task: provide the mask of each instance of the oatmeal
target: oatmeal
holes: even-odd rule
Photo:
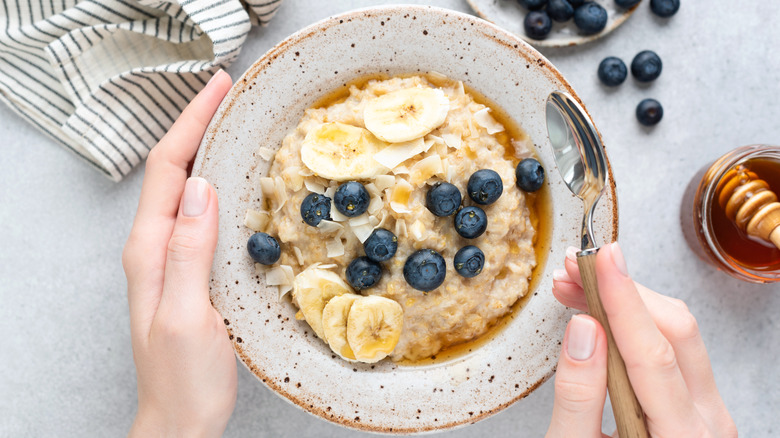
[[[273,161],[269,174],[261,183],[267,204],[264,211],[248,211],[247,225],[277,238],[282,252],[275,267],[266,268],[267,285],[279,285],[282,294],[293,288],[293,303],[300,308],[299,316],[344,359],[372,362],[388,356],[393,360],[417,360],[433,356],[443,349],[479,337],[511,310],[512,305],[527,293],[531,274],[536,262],[527,194],[516,187],[515,162],[531,155],[525,139],[515,139],[509,152],[496,137],[505,130],[491,115],[489,108],[475,101],[459,82],[438,78],[435,85],[421,75],[370,81],[361,87],[351,86],[348,97],[324,107],[308,109],[297,127],[283,141],[275,155],[263,147],[260,154]],[[376,339],[368,341],[366,330],[371,330]]]

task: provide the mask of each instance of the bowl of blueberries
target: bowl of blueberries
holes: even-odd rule
[[[640,5],[641,0],[475,0],[467,0],[472,9],[481,17],[515,33],[531,44],[540,47],[561,47],[577,45],[592,41],[607,34],[624,23]],[[661,17],[668,17],[675,14],[679,8],[679,0],[650,0],[650,7],[653,13]]]

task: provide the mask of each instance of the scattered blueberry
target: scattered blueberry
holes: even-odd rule
[[[518,0],[518,3],[526,8],[530,10],[538,10],[543,8],[548,2],[548,0]]]
[[[637,54],[634,58],[631,64],[631,71],[633,75],[638,81],[645,82],[649,82],[658,78],[662,71],[662,62],[660,57],[654,52],[649,50],[645,50]]]
[[[611,86],[617,86],[623,83],[627,76],[627,68],[624,62],[620,59],[616,57],[606,57],[600,64],[598,70],[598,77],[604,85]]]
[[[566,0],[575,8],[576,8],[583,5],[585,1],[586,0]]]
[[[546,9],[548,14],[552,20],[559,22],[565,22],[569,20],[573,17],[574,13],[574,8],[571,3],[567,0],[550,0]]]
[[[552,28],[552,22],[546,11],[531,11],[525,16],[524,25],[525,32],[529,37],[537,40],[541,40],[547,37]]]
[[[462,209],[455,215],[454,222],[456,230],[460,236],[470,239],[473,239],[478,237],[484,233],[487,227],[487,217],[485,212],[481,208],[474,206],[470,206]]]
[[[321,194],[314,193],[310,193],[303,201],[301,205],[301,215],[305,223],[311,226],[318,226],[322,219],[331,220],[330,212],[331,206],[331,199]]]
[[[435,215],[441,217],[449,216],[455,213],[460,206],[462,199],[461,194],[457,187],[449,183],[438,183],[429,189],[426,196],[426,207]]]
[[[496,201],[501,195],[503,191],[503,183],[499,174],[491,169],[481,169],[472,174],[467,183],[467,191],[471,199],[475,202],[481,205],[489,205]]]
[[[652,12],[661,17],[666,18],[670,17],[675,14],[679,10],[680,4],[680,0],[650,0],[650,7]]]
[[[446,275],[446,266],[444,258],[436,251],[429,249],[421,249],[410,255],[404,264],[403,273],[405,279],[409,285],[416,289],[424,292],[428,292],[437,288],[443,283]]]
[[[594,2],[590,1],[576,8],[574,14],[574,21],[576,26],[586,35],[591,35],[599,33],[606,27],[608,15],[605,9],[600,5]]]
[[[248,252],[255,262],[265,265],[272,265],[279,260],[281,253],[280,245],[275,238],[265,233],[259,232],[252,235],[249,239],[247,245]]]
[[[623,8],[630,8],[638,4],[641,0],[615,0],[615,3],[619,6]]]
[[[454,257],[454,266],[456,271],[463,277],[470,278],[477,276],[483,270],[485,259],[484,253],[480,249],[472,245],[461,248]]]
[[[352,287],[357,290],[363,290],[374,286],[380,281],[382,273],[381,265],[377,262],[372,260],[365,256],[361,256],[353,260],[348,266],[346,270],[346,274],[347,280]]]
[[[545,175],[544,169],[540,162],[532,158],[526,158],[519,163],[516,169],[517,186],[522,190],[528,192],[534,192],[538,190],[542,187],[544,181]]]
[[[339,186],[334,195],[334,205],[339,212],[348,217],[354,217],[359,216],[367,210],[370,200],[370,195],[363,185],[354,181],[349,181]]]
[[[396,253],[398,245],[398,240],[395,234],[383,228],[376,228],[363,244],[366,256],[373,261],[380,262],[391,259]]]
[[[660,122],[663,117],[663,108],[657,100],[649,98],[640,102],[636,109],[636,117],[641,124],[647,126],[652,126]]]

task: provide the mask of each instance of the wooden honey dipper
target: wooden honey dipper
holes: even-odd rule
[[[768,184],[745,166],[740,164],[736,166],[725,174],[716,188],[719,203],[728,218],[736,223],[738,227],[751,236],[771,242],[780,250],[780,203],[776,194],[770,189]]]

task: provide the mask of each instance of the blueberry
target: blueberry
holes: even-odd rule
[[[608,15],[605,9],[600,5],[594,2],[590,1],[576,8],[574,14],[574,21],[576,26],[586,35],[591,35],[599,33],[606,27]]]
[[[404,264],[403,273],[405,279],[409,285],[416,289],[424,292],[428,292],[437,288],[443,283],[446,275],[446,266],[444,258],[436,251],[429,249],[421,249],[410,255]]]
[[[349,181],[339,186],[334,195],[334,205],[339,212],[348,217],[354,217],[359,216],[367,210],[370,200],[370,195],[363,185],[354,181]]]
[[[252,235],[249,239],[247,245],[248,252],[255,262],[265,265],[272,265],[279,260],[281,253],[280,245],[275,238],[265,233],[259,232]]]
[[[517,186],[522,190],[528,192],[534,192],[538,190],[542,187],[544,181],[545,175],[544,169],[538,160],[531,158],[526,158],[519,163],[516,169]]]
[[[487,169],[481,169],[470,176],[467,185],[467,191],[471,199],[475,202],[481,205],[488,205],[493,203],[500,197],[503,191],[503,183],[499,174],[493,170]]]
[[[662,62],[659,56],[654,51],[646,50],[637,54],[634,58],[631,64],[631,71],[633,75],[638,81],[645,82],[649,82],[658,78],[662,71]]]
[[[661,105],[657,100],[648,98],[640,102],[636,109],[636,117],[640,123],[646,126],[652,126],[660,122],[663,117],[663,109]]]
[[[470,206],[462,209],[455,215],[454,222],[456,230],[460,236],[470,239],[476,238],[483,234],[487,227],[487,217],[485,212],[480,207]]]
[[[382,269],[379,263],[364,256],[362,256],[353,260],[348,266],[346,270],[346,274],[347,280],[352,287],[357,290],[361,290],[373,287],[380,281],[382,274]]]
[[[547,37],[552,28],[552,22],[548,14],[544,11],[531,11],[525,16],[524,25],[525,32],[531,39],[541,40]]]
[[[454,266],[456,271],[463,277],[470,278],[477,276],[482,270],[484,265],[485,259],[484,253],[480,249],[472,245],[461,248],[454,257]]]
[[[620,59],[616,57],[606,57],[600,64],[598,68],[598,77],[604,85],[611,86],[617,86],[623,83],[627,76],[627,68],[624,62]]]
[[[391,259],[396,253],[398,245],[398,238],[391,232],[382,228],[376,228],[363,244],[366,256],[373,261],[380,262]]]
[[[569,20],[573,17],[574,13],[574,8],[571,3],[567,0],[550,0],[546,9],[548,14],[552,20],[559,22],[565,22]]]
[[[615,3],[619,6],[623,8],[630,8],[638,4],[641,0],[615,0]]]
[[[518,3],[524,7],[530,10],[538,10],[543,8],[548,2],[548,0],[518,0]]]
[[[583,5],[585,1],[586,0],[566,0],[575,8],[576,8]]]
[[[302,201],[300,212],[303,219],[306,224],[316,227],[323,219],[327,220],[331,220],[330,212],[331,206],[331,199],[321,194],[311,193]]]
[[[676,13],[679,9],[680,5],[680,0],[650,0],[650,7],[652,12],[661,17],[666,18],[670,17]]]
[[[435,215],[441,217],[449,216],[455,213],[460,206],[462,200],[462,196],[457,187],[452,184],[444,182],[445,183],[438,183],[429,189],[426,196],[426,207]]]

